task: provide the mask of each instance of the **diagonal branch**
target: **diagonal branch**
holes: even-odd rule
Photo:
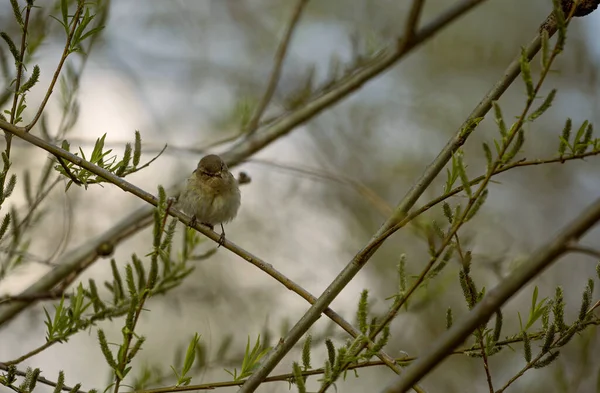
[[[257,129],[261,118],[268,105],[272,98],[278,83],[283,65],[291,39],[304,8],[308,2],[308,0],[298,0],[283,37],[277,49],[274,60],[274,64],[268,84],[264,94],[247,126],[246,131],[251,136]]]

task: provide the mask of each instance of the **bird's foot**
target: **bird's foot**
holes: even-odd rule
[[[196,226],[197,222],[197,217],[194,215],[192,215],[190,222],[189,220],[188,226],[192,228]]]
[[[222,224],[220,224],[221,226],[222,232],[220,236],[218,244],[219,244],[217,248],[218,248],[224,244],[225,238],[225,233],[224,228]]]

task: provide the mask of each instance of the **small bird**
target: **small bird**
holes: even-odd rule
[[[237,181],[228,169],[228,167],[218,155],[211,154],[204,157],[200,160],[197,168],[188,179],[185,189],[181,193],[179,199],[179,206],[183,211],[192,216],[189,226],[194,226],[197,221],[213,229],[215,224],[220,224],[222,230],[219,245],[223,243],[225,236],[223,224],[233,220],[236,216],[241,203],[241,197]]]

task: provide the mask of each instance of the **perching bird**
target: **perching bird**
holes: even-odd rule
[[[222,224],[230,221],[235,218],[241,203],[241,197],[237,181],[228,169],[226,165],[218,155],[211,154],[202,158],[193,174],[189,177],[185,188],[181,193],[179,199],[179,206],[183,211],[192,216],[191,227],[198,221],[212,229],[217,224],[221,225],[222,233],[219,241],[221,245],[226,236]]]

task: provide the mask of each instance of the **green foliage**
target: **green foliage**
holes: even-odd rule
[[[141,153],[141,141],[139,131],[136,131],[135,141],[135,149],[133,152],[133,165],[130,165],[131,157],[131,145],[127,143],[122,160],[118,160],[116,155],[111,155],[112,149],[104,150],[106,134],[97,139],[88,161],[88,158],[80,147],[78,152],[73,155],[79,156],[83,159],[108,171],[118,176],[123,177],[139,171],[147,167],[161,155],[166,148],[166,146],[154,157],[144,165],[138,166]],[[74,183],[87,187],[92,184],[97,184],[107,182],[104,178],[92,172],[73,163],[69,162],[63,165],[55,165],[54,169],[71,180],[67,183],[66,190]],[[70,151],[70,144],[65,140],[62,144],[62,148],[67,151]]]
[[[70,297],[70,306],[66,307],[64,303],[65,297],[61,298],[59,304],[54,306],[55,310],[53,319],[44,307],[46,318],[45,324],[47,329],[46,338],[46,342],[56,341],[58,342],[67,341],[70,335],[90,325],[92,321],[84,319],[84,313],[91,304],[85,297],[81,283],[77,288],[77,292]]]
[[[494,111],[495,117],[495,121],[497,125],[501,135],[503,139],[507,137],[508,133],[506,125],[504,120],[501,108],[497,102],[498,101],[493,101],[492,103]]]
[[[531,344],[529,337],[526,331],[522,331],[522,336],[523,342],[524,352],[525,362],[530,363],[532,359]]]
[[[303,347],[302,352],[302,367],[305,372],[311,368],[311,359],[310,352],[312,340],[312,337],[309,333],[306,337]]]
[[[544,69],[549,67],[550,57],[550,52],[549,43],[550,37],[548,32],[546,29],[542,29],[541,34],[541,54],[540,58],[541,62],[541,67]]]
[[[526,87],[526,89],[528,100],[532,101],[535,97],[535,91],[532,78],[530,66],[527,53],[525,49],[526,48],[522,48],[521,53],[520,63],[521,73],[522,78]]]
[[[452,327],[453,323],[453,315],[452,310],[449,306],[446,312],[446,329],[448,330]]]
[[[364,289],[361,294],[357,310],[357,316],[356,316],[359,328],[362,333],[366,334],[368,327],[367,319],[369,311],[368,298],[368,290]]]
[[[556,328],[558,332],[563,333],[567,329],[567,325],[565,324],[564,317],[564,313],[565,303],[563,297],[563,291],[561,287],[556,288],[555,296],[553,302],[553,309],[554,321]]]
[[[250,337],[248,336],[246,348],[245,353],[241,367],[240,373],[237,372],[237,367],[232,371],[226,369],[225,371],[233,377],[234,381],[239,381],[246,378],[250,376],[259,365],[260,360],[272,349],[269,347],[263,349],[260,339],[260,335],[259,335],[255,344],[250,351]]]
[[[306,393],[305,378],[302,374],[302,370],[300,366],[297,362],[293,362],[293,374],[294,378],[293,381],[296,385],[299,393]]]
[[[531,121],[535,120],[548,110],[552,104],[553,101],[556,95],[557,90],[553,88],[540,106],[530,115],[529,114],[528,120]]]
[[[543,298],[538,303],[538,288],[539,287],[535,286],[532,297],[532,301],[530,310],[528,318],[526,325],[520,329],[527,330],[533,326],[543,315],[547,313],[547,309],[549,309],[550,305],[548,302],[548,298]]]
[[[188,346],[183,363],[183,367],[179,373],[172,365],[171,368],[176,376],[177,380],[176,387],[182,386],[186,386],[190,384],[192,378],[188,376],[188,372],[189,373],[197,357],[197,353],[200,337],[196,332],[194,336]]]

